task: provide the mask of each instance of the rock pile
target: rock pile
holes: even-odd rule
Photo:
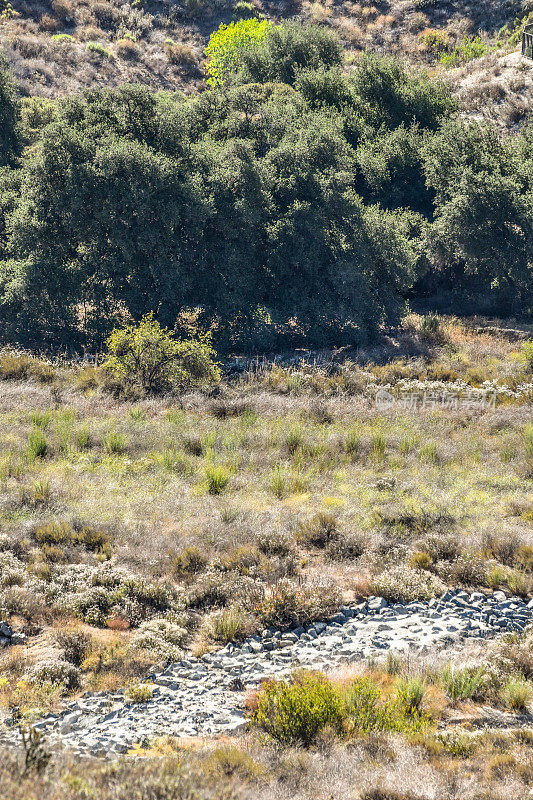
[[[14,633],[11,627],[4,621],[0,621],[0,649],[12,645],[16,645],[23,644],[26,639],[26,635],[22,633]]]
[[[406,654],[410,651],[422,653],[457,645],[466,638],[479,640],[502,633],[521,632],[533,621],[533,602],[495,592],[492,596],[449,590],[440,598],[425,602],[389,604],[383,597],[372,597],[352,608],[344,607],[333,618],[287,631],[268,629],[242,643],[232,643],[217,652],[205,655],[198,659],[191,657],[147,677],[153,686],[153,699],[141,704],[129,702],[124,692],[85,694],[81,699],[69,704],[65,712],[42,719],[36,727],[80,753],[95,755],[111,755],[124,752],[144,738],[162,735],[189,736],[226,734],[242,730],[247,724],[243,712],[244,690],[255,687],[265,678],[285,676],[299,666],[325,670],[392,651]],[[6,736],[14,739],[14,731]]]

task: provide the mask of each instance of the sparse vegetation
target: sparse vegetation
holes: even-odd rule
[[[372,598],[387,619],[386,603],[431,601],[451,587],[533,596],[533,444],[531,203],[533,164],[526,106],[509,108],[498,47],[516,46],[524,11],[513,4],[410,2],[380,7],[357,3],[175,3],[54,0],[44,7],[0,1],[3,43],[12,69],[0,62],[0,379],[0,615],[18,634],[0,637],[0,708],[20,730],[26,763],[10,750],[1,753],[0,786],[12,800],[155,797],[235,800],[322,797],[361,800],[471,800],[526,796],[533,782],[530,733],[514,724],[531,712],[533,697],[531,629],[441,658],[392,652],[325,673],[300,671],[261,684],[245,698],[250,730],[229,744],[144,740],[113,764],[79,763],[49,749],[32,721],[86,691],[122,691],[117,702],[142,705],[164,694],[150,683],[154,667],[199,656],[214,664],[217,648],[247,639],[243,653],[256,653],[319,636],[324,621],[342,625],[341,606]],[[484,114],[488,96],[500,126],[468,121],[468,113]],[[237,668],[226,691],[241,692],[248,669]],[[527,93],[528,79],[515,64],[516,93]],[[499,731],[487,723],[493,713],[513,726]],[[484,69],[495,73],[481,94],[476,82]]]

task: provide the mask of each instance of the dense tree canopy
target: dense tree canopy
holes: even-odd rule
[[[294,343],[360,343],[397,319],[409,294],[439,294],[481,309],[532,313],[532,132],[503,137],[487,126],[456,120],[454,103],[443,85],[421,73],[411,73],[392,59],[365,55],[350,74],[342,72],[340,44],[328,30],[291,25],[269,26],[267,35],[241,48],[238,69],[229,72],[226,82],[191,99],[129,85],[115,91],[100,89],[46,106],[26,100],[19,119],[8,76],[0,79],[0,118],[11,120],[10,139],[0,139],[0,156],[11,162],[19,147],[19,158],[0,174],[0,295],[3,338],[30,344],[75,348],[100,346],[116,322],[138,320],[151,311],[162,324],[173,326],[186,309],[197,308],[221,348],[236,345],[262,349]]]

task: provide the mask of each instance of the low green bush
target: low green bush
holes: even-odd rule
[[[257,707],[253,715],[254,723],[276,740],[284,744],[309,746],[313,743],[320,731],[328,725],[339,725],[342,713],[342,703],[338,693],[330,681],[322,675],[304,674],[291,681],[270,681],[263,686],[258,695]]]
[[[383,699],[378,685],[369,677],[360,677],[347,684],[336,684],[322,674],[301,672],[295,674],[288,680],[267,682],[260,690],[252,717],[254,723],[276,740],[284,744],[310,746],[325,727],[333,728],[339,736],[344,737],[383,731],[413,733],[423,730],[430,720],[419,711],[425,690],[422,683],[412,681],[400,688],[398,698],[391,700]]]
[[[154,320],[152,313],[143,317],[139,324],[114,330],[106,342],[107,354],[103,367],[111,381],[110,388],[127,395],[152,394],[185,389],[193,386],[219,381],[220,371],[214,360],[215,352],[212,347],[210,335],[198,332],[195,337],[187,340],[176,339],[171,332]]]
[[[486,683],[486,675],[483,668],[474,669],[467,667],[460,669],[454,669],[451,665],[447,665],[442,671],[441,678],[443,688],[446,693],[453,701],[474,699],[482,696],[483,689]]]
[[[35,427],[30,433],[28,437],[28,456],[33,459],[44,458],[49,451],[49,446],[46,438],[41,428]]]
[[[208,466],[205,471],[207,490],[209,494],[214,495],[221,494],[227,486],[229,482],[229,475],[227,470],[221,466]]]

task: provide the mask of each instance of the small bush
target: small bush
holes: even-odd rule
[[[272,556],[287,557],[293,554],[293,543],[291,538],[287,533],[280,531],[266,531],[261,537],[258,542],[258,546],[261,552],[268,556]]]
[[[289,455],[293,455],[303,443],[303,439],[302,434],[299,430],[292,430],[288,432],[285,438],[285,445],[289,454]]]
[[[203,442],[197,437],[186,437],[183,442],[183,446],[184,450],[190,454],[198,457],[202,455],[204,451]]]
[[[257,11],[256,7],[252,3],[247,0],[237,0],[233,7],[233,16],[237,19],[249,19],[257,16]]]
[[[226,469],[221,466],[208,466],[205,471],[206,482],[208,493],[212,495],[220,495],[229,483],[229,475]]]
[[[28,437],[28,454],[31,459],[44,458],[47,454],[49,450],[49,446],[46,438],[41,428],[35,427],[30,433]]]
[[[253,716],[254,723],[276,740],[284,744],[309,746],[315,741],[318,734],[328,725],[338,723],[342,706],[339,696],[331,682],[324,675],[301,675],[292,681],[270,681],[264,684],[258,695],[257,706]]]
[[[377,462],[381,461],[385,458],[386,452],[386,440],[384,436],[380,434],[375,434],[377,435],[372,436],[370,443],[370,453],[373,460]]]
[[[366,551],[366,543],[362,534],[348,534],[340,533],[329,542],[327,550],[329,556],[332,560],[339,561],[355,559],[361,556]]]
[[[107,357],[103,365],[104,370],[113,378],[124,393],[137,393],[154,394],[213,382],[220,380],[220,371],[214,360],[215,353],[211,345],[211,338],[209,334],[198,333],[196,338],[188,340],[177,340],[168,329],[163,327],[149,314],[144,317],[138,325],[114,330],[106,343]]]
[[[283,499],[287,493],[288,475],[287,469],[282,465],[276,465],[271,472],[269,479],[269,488],[273,495],[279,499]]]
[[[445,752],[457,758],[467,758],[475,752],[476,748],[476,741],[474,737],[460,730],[453,730],[438,732],[437,739],[443,748]]]
[[[532,587],[532,582],[531,577],[526,574],[525,570],[513,570],[508,571],[506,578],[506,582],[509,589],[513,594],[522,596],[526,599],[529,595]]]
[[[527,707],[533,696],[533,685],[528,681],[520,677],[509,677],[500,689],[500,699],[504,706],[516,711],[522,711]]]
[[[422,706],[427,690],[427,686],[423,678],[418,677],[402,678],[397,683],[396,691],[397,699],[401,706],[407,714],[411,715],[417,713],[421,713]]]
[[[119,432],[111,431],[103,435],[103,445],[105,452],[111,455],[120,455],[124,454],[127,448],[125,436]]]
[[[297,533],[297,537],[302,543],[322,548],[326,546],[330,541],[338,536],[337,523],[336,517],[333,514],[325,512],[318,512],[308,521],[300,524]]]
[[[137,704],[141,704],[146,703],[153,699],[154,693],[154,687],[148,683],[133,683],[126,686],[125,695],[129,702]]]
[[[443,688],[446,693],[453,701],[473,699],[481,697],[486,678],[485,672],[482,668],[474,669],[466,667],[462,669],[454,669],[451,665],[447,665],[442,671],[441,678]]]
[[[443,593],[446,587],[444,583],[437,577],[426,572],[402,565],[399,565],[383,572],[380,576],[375,579],[372,585],[373,593],[390,601],[410,602],[416,600],[428,600]]]
[[[81,676],[78,668],[70,663],[59,661],[42,662],[35,665],[30,671],[30,680],[40,682],[48,682],[61,685],[65,691],[72,691],[79,688],[81,680]]]
[[[236,608],[231,607],[213,612],[205,618],[202,627],[202,632],[207,639],[225,644],[235,640],[244,639],[252,634],[257,626],[256,622],[252,616]]]
[[[97,54],[110,60],[114,60],[115,57],[113,53],[105,48],[101,43],[94,41],[89,41],[86,45],[86,51]]]
[[[442,341],[444,337],[441,318],[437,313],[430,312],[422,317],[419,328],[421,337],[422,338],[429,341]]]
[[[173,561],[172,568],[173,574],[182,579],[196,574],[204,570],[207,564],[207,557],[197,548],[189,547],[175,557]]]
[[[197,54],[191,46],[185,43],[180,42],[176,42],[171,39],[166,39],[164,43],[164,51],[170,63],[175,65],[186,64],[192,65],[197,63]]]
[[[521,359],[523,366],[524,370],[529,373],[533,373],[533,339],[530,339],[522,344],[521,353]]]
[[[83,426],[76,432],[74,437],[76,446],[79,450],[86,450],[91,446],[91,442],[89,430],[87,426]]]
[[[234,549],[227,554],[221,556],[213,563],[213,568],[221,571],[238,573],[244,575],[250,574],[261,563],[262,557],[258,547],[248,544]]]
[[[59,645],[64,651],[65,660],[79,668],[89,653],[92,645],[92,637],[83,631],[69,630],[59,632],[55,637]]]
[[[328,617],[336,611],[340,604],[340,594],[338,588],[333,585],[321,584],[305,586],[300,586],[288,579],[283,579],[270,589],[255,607],[255,612],[265,625],[271,625],[282,628],[295,624],[305,624],[317,619]]]
[[[350,457],[354,458],[359,452],[361,448],[361,439],[359,435],[356,431],[350,431],[347,435],[345,440],[343,444],[343,449]]]
[[[45,507],[50,504],[52,497],[52,488],[50,482],[46,479],[42,479],[34,482],[32,487],[28,490],[23,490],[22,495],[22,500],[23,504],[33,507]]]
[[[456,558],[443,572],[449,581],[455,584],[459,583],[475,587],[485,585],[487,578],[487,565],[485,561],[474,553],[463,553]]]
[[[75,384],[77,389],[85,393],[97,389],[99,385],[99,371],[93,366],[85,366],[78,371],[75,376]]]
[[[32,360],[28,355],[6,352],[0,354],[0,380],[23,380],[29,376]]]
[[[137,44],[130,39],[122,38],[117,41],[116,48],[117,54],[122,58],[132,60],[136,60],[139,58],[141,51]]]
[[[430,555],[425,551],[418,550],[413,552],[409,560],[410,566],[416,569],[428,570],[433,565],[433,561]]]
[[[52,415],[51,411],[48,410],[43,412],[39,411],[34,411],[31,415],[31,420],[34,428],[39,428],[44,431],[49,426],[51,419]]]
[[[182,618],[178,617],[176,621],[164,618],[155,618],[146,621],[141,624],[135,634],[133,641],[135,648],[148,651],[154,656],[160,659],[171,662],[176,661],[183,657],[183,648],[187,635],[187,630],[180,622]]]

